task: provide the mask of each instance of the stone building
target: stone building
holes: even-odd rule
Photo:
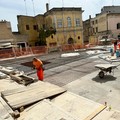
[[[119,36],[120,30],[120,6],[105,6],[101,9],[101,13],[97,14],[96,15],[95,17],[90,19],[89,21],[90,23],[90,27],[92,30],[92,35],[89,36],[89,42],[94,44],[99,43],[97,42],[101,39],[117,39],[118,34]],[[86,22],[87,21],[84,21],[84,25]]]
[[[11,26],[10,22],[6,21],[7,20],[3,20],[1,21],[0,22],[0,47],[5,47],[3,46],[14,44],[15,42],[14,35],[12,33]]]
[[[50,41],[55,38],[56,42],[57,45],[70,44],[81,44],[82,46],[83,42],[83,29],[82,16],[82,12],[84,12],[80,9],[82,8],[54,8],[50,10],[45,13],[45,16],[46,20],[49,19],[51,19],[51,26],[56,29],[56,32],[55,36],[51,37],[48,41],[48,42],[50,46]]]
[[[27,34],[28,36],[28,41],[29,45],[36,45],[40,39],[40,32],[44,31],[45,33],[51,31],[51,30],[55,30],[55,34],[50,34],[52,35],[47,36],[46,41],[47,47],[62,46],[60,45],[69,44],[76,44],[83,45],[83,27],[82,16],[83,10],[80,8],[59,8],[53,8],[49,10],[48,5],[47,3],[47,12],[42,15],[38,15],[34,17],[30,16],[25,16],[19,15],[17,16],[18,22],[18,30],[20,33],[21,34]]]
[[[25,35],[26,36],[27,34],[28,38],[28,41],[29,45],[33,45],[37,42],[39,34],[38,29],[39,31],[42,27],[43,29],[44,21],[44,15],[38,15],[34,17],[30,16],[17,15],[19,16],[17,16],[18,24],[18,30],[21,35]]]

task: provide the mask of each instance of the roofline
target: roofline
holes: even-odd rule
[[[81,7],[61,7],[59,8],[53,8],[44,13],[44,15],[47,15],[55,11],[74,11],[72,10],[76,11],[79,11],[84,12],[84,9],[83,11]]]

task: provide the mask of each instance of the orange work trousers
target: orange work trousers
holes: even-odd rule
[[[37,70],[37,75],[39,80],[43,81],[44,76],[42,67],[41,69]]]

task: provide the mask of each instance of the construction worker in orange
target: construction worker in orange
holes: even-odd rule
[[[42,61],[40,59],[34,58],[33,59],[33,63],[34,67],[37,71],[37,75],[39,80],[43,81],[44,75],[43,71],[44,73],[43,65]]]
[[[117,41],[118,40],[114,41],[114,52],[116,52],[117,48]]]

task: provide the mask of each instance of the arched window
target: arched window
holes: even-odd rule
[[[67,23],[68,27],[69,27],[73,26],[71,24],[71,18],[69,16],[67,19]]]
[[[80,36],[78,36],[78,39],[80,39]]]
[[[78,18],[76,18],[76,27],[79,27],[80,25],[80,19]]]
[[[62,19],[58,19],[57,22],[58,29],[59,28],[63,27],[62,26]]]

